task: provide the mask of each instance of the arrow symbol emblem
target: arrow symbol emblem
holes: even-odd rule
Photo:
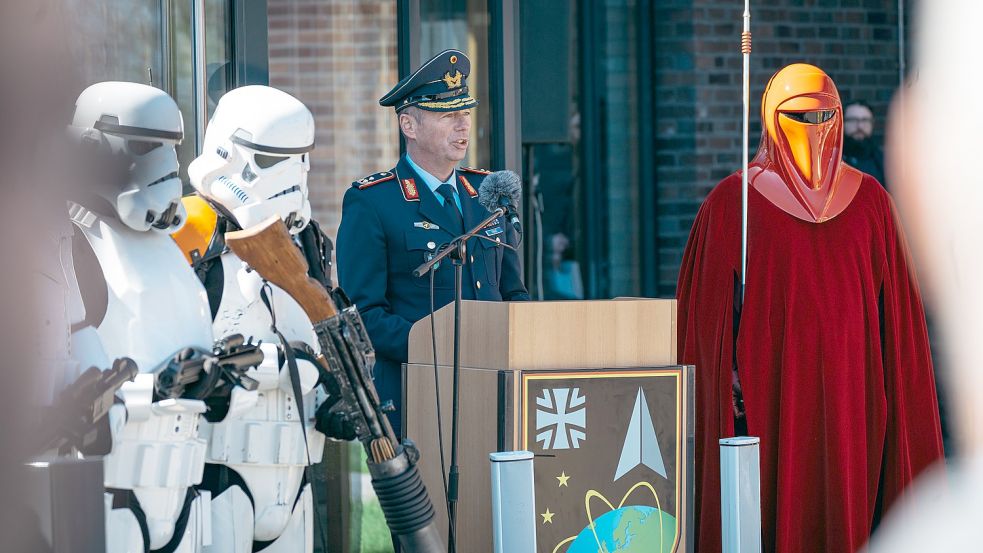
[[[643,390],[639,388],[614,479],[616,481],[637,466],[644,465],[659,474],[664,478],[668,478],[659,444]]]

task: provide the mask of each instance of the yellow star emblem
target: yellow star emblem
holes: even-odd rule
[[[555,513],[549,512],[551,511],[547,508],[546,512],[540,515],[541,516],[543,517],[543,524],[548,523],[552,524],[552,519]]]
[[[560,476],[555,477],[559,482],[558,488],[559,487],[568,486],[568,481],[571,477],[564,474],[566,473],[562,471]]]

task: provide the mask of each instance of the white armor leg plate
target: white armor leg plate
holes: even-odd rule
[[[313,549],[314,532],[313,525],[314,515],[311,488],[309,484],[304,487],[302,495],[293,512],[290,520],[283,532],[274,542],[264,549],[262,553],[311,553]]]
[[[250,553],[252,549],[254,521],[252,504],[244,491],[238,486],[232,486],[213,499],[211,507],[213,539],[211,545],[203,548],[203,553]]]
[[[173,553],[198,553],[202,551],[204,545],[212,541],[211,522],[211,500],[210,493],[206,491],[193,500],[189,514],[189,518],[180,542]]]
[[[106,522],[106,553],[145,553],[145,548],[143,534],[135,514],[130,509],[112,509],[112,494],[106,494],[106,506],[105,510]]]

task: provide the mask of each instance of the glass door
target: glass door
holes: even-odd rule
[[[445,49],[457,49],[466,53],[471,60],[471,73],[467,79],[471,96],[479,100],[479,105],[472,110],[471,146],[462,165],[483,168],[491,168],[491,158],[493,129],[492,106],[490,91],[489,35],[491,23],[487,0],[419,0],[420,22],[418,50],[420,64]]]

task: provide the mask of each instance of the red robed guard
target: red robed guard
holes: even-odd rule
[[[697,423],[696,463],[698,550],[720,551],[720,477],[718,439],[735,435],[735,423],[761,439],[761,495],[764,551],[789,552],[851,552],[864,545],[874,524],[913,478],[942,455],[939,415],[923,307],[892,199],[875,179],[842,162],[842,105],[834,83],[820,68],[796,63],[777,72],[766,87],[761,108],[763,131],[760,147],[748,170],[748,256],[743,303],[740,298],[741,246],[741,173],[730,174],[709,194],[696,217],[679,276],[679,347],[682,362],[696,365]]]

